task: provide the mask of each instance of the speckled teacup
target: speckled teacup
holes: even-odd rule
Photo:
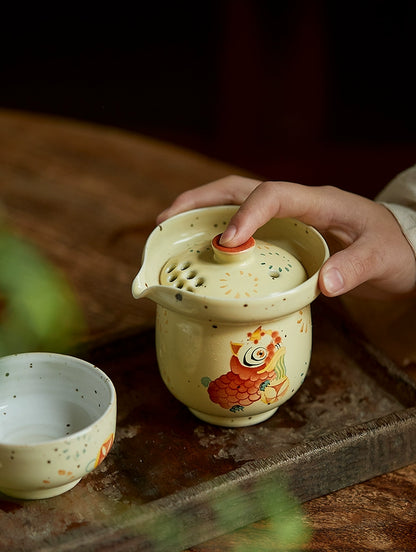
[[[25,353],[0,358],[0,492],[13,497],[27,499],[46,498],[61,494],[75,486],[83,476],[98,466],[108,453],[114,440],[116,419],[116,393],[111,380],[99,369],[86,361],[70,356],[52,353]]]

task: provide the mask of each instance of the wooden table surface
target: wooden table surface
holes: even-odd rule
[[[152,327],[154,323],[154,304],[147,300],[135,301],[130,294],[131,281],[139,268],[142,248],[158,214],[180,191],[235,172],[234,168],[177,147],[115,129],[18,112],[0,111],[0,204],[2,215],[16,231],[33,243],[65,274],[78,297],[86,317],[88,330],[85,339],[106,343],[120,335]],[[313,532],[311,540],[304,550],[317,551],[416,550],[416,464],[313,500],[303,505],[305,517]],[[416,378],[416,360],[414,300],[386,304],[354,302],[348,299],[347,306],[364,327],[368,337],[412,376]],[[195,552],[227,551],[244,544],[255,550],[259,540],[273,547],[270,537],[269,522],[265,520],[191,548]]]

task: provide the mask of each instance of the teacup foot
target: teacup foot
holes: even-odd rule
[[[265,421],[275,414],[279,407],[277,407],[264,413],[247,416],[238,416],[234,417],[226,416],[220,416],[212,415],[190,408],[189,409],[192,414],[203,421],[214,425],[226,427],[244,427],[254,425]]]
[[[48,488],[39,489],[31,490],[24,490],[5,488],[1,488],[0,492],[7,496],[14,498],[29,500],[42,499],[50,498],[64,493],[72,489],[81,480],[78,479],[66,484],[60,486]]]

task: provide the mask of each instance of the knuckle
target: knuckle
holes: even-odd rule
[[[350,258],[349,265],[350,270],[355,280],[362,282],[374,278],[378,276],[380,269],[383,265],[382,256],[378,250],[373,248],[367,252],[365,256],[361,255],[354,255]]]
[[[276,200],[276,196],[277,188],[278,183],[271,181],[262,181],[253,189],[253,193],[254,193],[256,197],[260,197],[267,198],[268,203]]]
[[[178,195],[175,201],[175,203],[180,203],[184,202],[188,204],[192,204],[194,200],[194,194],[193,190],[187,190]]]

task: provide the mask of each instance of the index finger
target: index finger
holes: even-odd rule
[[[239,205],[244,202],[255,187],[259,185],[262,181],[249,178],[232,175],[228,176],[190,190],[188,190],[179,195],[170,206],[157,216],[157,222],[158,224],[171,217],[185,211],[192,209],[217,205],[230,204]]]
[[[362,205],[364,198],[360,198],[362,203],[357,202],[355,195],[330,186],[320,187],[311,187],[289,182],[261,182],[252,192],[243,203],[238,211],[232,218],[221,239],[221,243],[229,247],[235,247],[247,241],[257,229],[274,217],[293,217],[313,226],[322,232],[331,229],[334,235],[338,235],[343,241],[350,242],[362,231],[363,218],[359,215]]]

